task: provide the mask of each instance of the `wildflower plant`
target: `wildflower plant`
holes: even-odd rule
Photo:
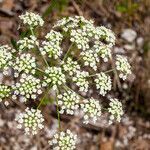
[[[60,114],[65,113],[70,115],[74,115],[76,111],[83,111],[83,123],[95,122],[103,113],[105,111],[110,114],[110,120],[111,122],[115,120],[120,122],[123,112],[122,103],[116,98],[110,100],[110,103],[108,109],[103,107],[98,98],[90,97],[84,97],[83,94],[88,93],[93,86],[98,90],[95,92],[103,97],[107,95],[113,88],[112,84],[113,80],[113,75],[117,76],[125,80],[130,73],[131,75],[131,68],[127,60],[124,56],[117,55],[115,60],[112,49],[116,39],[114,33],[109,29],[103,26],[95,27],[94,21],[85,19],[83,16],[67,17],[57,21],[49,32],[44,37],[39,39],[36,32],[38,28],[43,26],[44,22],[40,15],[28,12],[19,17],[24,25],[31,30],[30,35],[24,37],[17,42],[17,47],[15,50],[7,45],[0,46],[0,69],[5,75],[9,68],[11,68],[15,78],[15,82],[12,86],[0,85],[0,102],[12,95],[12,100],[21,100],[26,103],[35,99],[35,103],[39,103],[36,109],[26,107],[25,111],[17,117],[18,127],[20,128],[24,128],[27,134],[34,134],[38,133],[38,130],[43,128],[44,117],[41,115],[40,107],[44,101],[44,97],[48,95],[49,90],[53,90],[55,93],[54,105],[56,105],[58,118],[59,130],[61,130]],[[61,131],[55,135],[53,140],[49,143],[53,145],[53,149],[62,150],[70,150],[75,149],[75,145],[77,137],[69,129],[65,132]],[[106,64],[106,61],[109,65],[112,64],[112,67],[106,70],[102,69],[102,64]],[[67,43],[71,44],[67,48]]]

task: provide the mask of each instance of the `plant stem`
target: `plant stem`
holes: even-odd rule
[[[108,70],[102,73],[109,73],[115,70],[115,68]],[[100,73],[96,73],[96,74],[89,75],[88,77],[91,77],[96,76]]]
[[[71,88],[66,85],[64,85],[64,87],[66,89],[67,92],[69,90],[73,92],[74,92]],[[76,92],[75,92],[81,99],[86,99],[82,96]],[[67,90],[68,89],[68,90]]]
[[[31,34],[34,36],[36,35],[34,33],[32,27],[30,27]]]
[[[122,90],[120,80],[117,72],[116,69],[113,70],[118,86],[118,87],[121,91],[121,88]],[[113,56],[110,57],[111,63],[113,68],[115,68],[115,66],[114,61],[112,57]]]
[[[48,67],[50,67],[47,61],[43,55],[42,55],[40,51],[39,51],[45,63],[47,66]],[[35,35],[32,28],[30,27],[30,28],[31,33],[34,37]],[[39,49],[39,47],[37,45],[38,51]]]
[[[39,109],[44,100],[45,97],[49,91],[48,89],[47,91],[43,97],[40,101],[39,106],[38,104],[37,109]]]
[[[69,48],[64,57],[62,61],[65,61],[68,55],[69,54],[74,43],[71,43],[71,44]]]
[[[61,131],[60,116],[59,109],[58,100],[57,95],[58,97],[58,91],[56,91],[56,99],[57,111],[58,123],[59,130]]]

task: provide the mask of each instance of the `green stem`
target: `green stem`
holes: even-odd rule
[[[59,130],[61,131],[60,116],[59,108],[58,101],[58,97],[57,99],[58,94],[58,90],[56,93],[56,99],[57,111],[58,123]]]
[[[34,36],[36,35],[34,33],[32,27],[30,27],[31,34]]]
[[[73,43],[72,43],[69,48],[64,57],[62,61],[65,61],[68,56],[68,55],[70,52],[73,45]]]
[[[70,91],[74,92],[71,88],[66,85],[64,85],[64,87],[66,91],[70,90]],[[76,92],[76,93],[81,99],[85,99],[85,98]]]
[[[40,51],[39,51],[45,63],[47,66],[48,67],[50,67],[47,61],[43,55],[42,55]],[[32,28],[30,27],[30,28],[31,33],[34,37],[35,35]],[[38,51],[39,49],[39,47],[37,45]]]
[[[107,71],[106,71],[102,73],[109,73],[115,70],[115,68],[111,69]],[[100,73],[96,73],[96,74],[89,75],[88,77],[93,77],[98,75]]]
[[[47,91],[41,100],[38,106],[37,105],[37,109],[39,109],[44,100],[46,96],[49,91],[48,89]]]

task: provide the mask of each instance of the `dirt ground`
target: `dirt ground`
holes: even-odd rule
[[[32,11],[41,14],[45,18],[46,22],[44,26],[44,29],[41,34],[50,30],[52,23],[63,16],[83,15],[86,18],[94,20],[96,25],[103,25],[110,28],[115,32],[117,39],[116,45],[113,49],[114,53],[127,55],[132,66],[132,74],[126,82],[121,82],[123,90],[121,93],[117,88],[115,91],[115,95],[119,96],[123,103],[124,104],[125,114],[120,124],[115,124],[108,126],[108,121],[106,116],[100,117],[96,124],[83,125],[79,116],[72,117],[64,115],[61,116],[62,127],[65,129],[69,127],[71,129],[79,135],[77,146],[77,150],[150,150],[150,81],[150,4],[150,0],[0,0],[0,44],[12,44],[13,40],[18,40],[21,32],[19,25],[21,24],[17,16],[26,11]],[[46,120],[45,124],[46,128],[37,135],[32,137],[24,135],[23,131],[16,129],[16,123],[14,120],[16,114],[20,112],[23,107],[15,103],[11,102],[7,107],[0,103],[0,150],[45,150],[50,149],[47,141],[52,138],[58,127],[57,122],[56,108],[52,105],[42,106],[43,113]],[[6,80],[0,72],[0,83],[4,79]],[[134,32],[133,40],[128,30]],[[122,34],[126,33],[126,37]],[[132,41],[128,41],[130,37]]]

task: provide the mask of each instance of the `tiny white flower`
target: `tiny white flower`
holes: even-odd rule
[[[27,12],[24,14],[19,16],[19,17],[23,22],[23,24],[27,25],[26,24],[33,28],[37,26],[43,26],[44,22],[41,16],[37,14],[31,12]]]
[[[9,97],[11,93],[11,88],[10,87],[6,85],[0,84],[0,102],[4,99]]]
[[[94,123],[95,123],[97,119],[97,118],[101,116],[101,106],[99,102],[98,101],[98,100],[93,99],[95,98],[90,98],[88,101],[87,99],[83,100],[83,103],[81,104],[81,108],[84,114],[84,118],[83,116],[84,120],[84,123],[87,124],[88,124],[91,119]]]
[[[39,46],[39,43],[36,37],[32,35],[29,37],[25,37],[17,42],[17,43],[19,46],[19,51],[22,51],[28,49],[29,50],[35,48],[37,46]]]
[[[116,58],[116,68],[119,72],[119,77],[123,79],[124,81],[126,79],[129,74],[131,74],[131,67],[129,63],[128,62],[127,58],[120,55],[117,55]]]
[[[115,43],[116,38],[115,37],[114,33],[112,32],[113,31],[103,26],[99,26],[101,27],[96,27],[96,28],[95,32],[96,30],[95,35],[95,39],[100,40],[106,40],[104,41],[108,42],[109,47],[112,47]]]
[[[108,93],[107,92],[111,90],[112,85],[110,76],[106,75],[105,73],[101,72],[101,73],[97,75],[96,79],[94,80],[96,84],[96,88],[98,89],[100,94],[103,96],[104,96]]]
[[[50,141],[49,140],[49,144],[53,147],[54,150],[74,150],[76,147],[77,137],[78,136],[74,134],[69,130],[65,131],[67,132],[63,132],[63,131],[59,133],[57,133],[55,134],[53,139]]]
[[[48,84],[52,86],[54,90],[56,90],[58,86],[59,86],[65,83],[66,81],[65,76],[62,72],[62,69],[59,67],[50,67],[46,69],[45,72],[46,73],[44,77],[44,79],[43,86]]]
[[[23,97],[24,97],[24,99],[25,101],[30,98],[35,99],[36,99],[36,94],[37,96],[40,92],[41,95],[42,91],[41,89],[42,87],[40,81],[41,80],[34,77],[31,75],[22,74],[20,79],[19,82],[18,82],[14,85],[12,87],[14,92],[13,93],[14,96],[12,98],[16,99],[18,95],[19,97],[19,95]]]
[[[78,61],[73,61],[72,58],[68,57],[66,61],[67,62],[62,62],[63,67],[64,71],[69,73],[70,77],[71,76],[78,70],[80,70],[80,67],[78,63],[76,62]]]
[[[107,62],[111,55],[111,50],[109,46],[98,41],[95,41],[93,48],[93,52],[94,51],[102,58],[104,62]]]
[[[40,110],[31,108],[30,110],[28,107],[25,110],[25,112],[21,113],[17,116],[16,117],[16,121],[18,122],[18,126],[17,126],[19,129],[24,128],[26,134],[30,134],[34,135],[37,134],[38,131],[44,128],[43,121],[44,123],[44,118]]]
[[[121,121],[121,117],[123,114],[123,110],[122,105],[121,101],[120,103],[118,99],[114,98],[115,99],[110,99],[110,101],[108,111],[110,114],[110,125],[114,119],[115,120],[119,122]]]
[[[48,40],[42,42],[42,44],[40,48],[41,54],[44,55],[48,54],[48,57],[52,58],[53,57],[55,59],[59,58],[62,54],[62,51],[60,46],[61,44],[61,42],[63,38],[62,34],[59,32],[57,32],[53,30],[52,30],[44,37]]]
[[[80,72],[82,71],[76,71],[76,74],[73,78],[73,80],[79,88],[79,91],[86,92],[87,92],[89,87],[89,83],[87,79],[86,79],[89,75],[89,73],[85,71]]]
[[[18,57],[17,57],[13,65],[13,69],[15,70],[15,77],[18,77],[19,73],[24,72],[28,74],[30,73],[35,74],[36,65],[35,60],[35,58],[30,55],[32,54],[22,54]]]
[[[92,67],[96,72],[97,68],[97,63],[99,62],[99,58],[97,53],[96,53],[92,50],[89,50],[81,52],[82,61],[83,60],[84,60],[84,64],[85,66],[89,66]]]
[[[75,110],[77,110],[79,108],[79,104],[80,98],[75,92],[71,91],[66,91],[68,92],[64,92],[63,94],[58,95],[58,104],[59,104],[61,109],[60,113],[64,113],[65,110],[66,114],[68,114],[73,115]]]
[[[14,51],[7,45],[4,45],[0,46],[0,70],[2,70],[4,75],[7,75],[8,73],[9,67],[11,67],[13,63],[12,60],[13,57],[11,52],[9,51]]]

